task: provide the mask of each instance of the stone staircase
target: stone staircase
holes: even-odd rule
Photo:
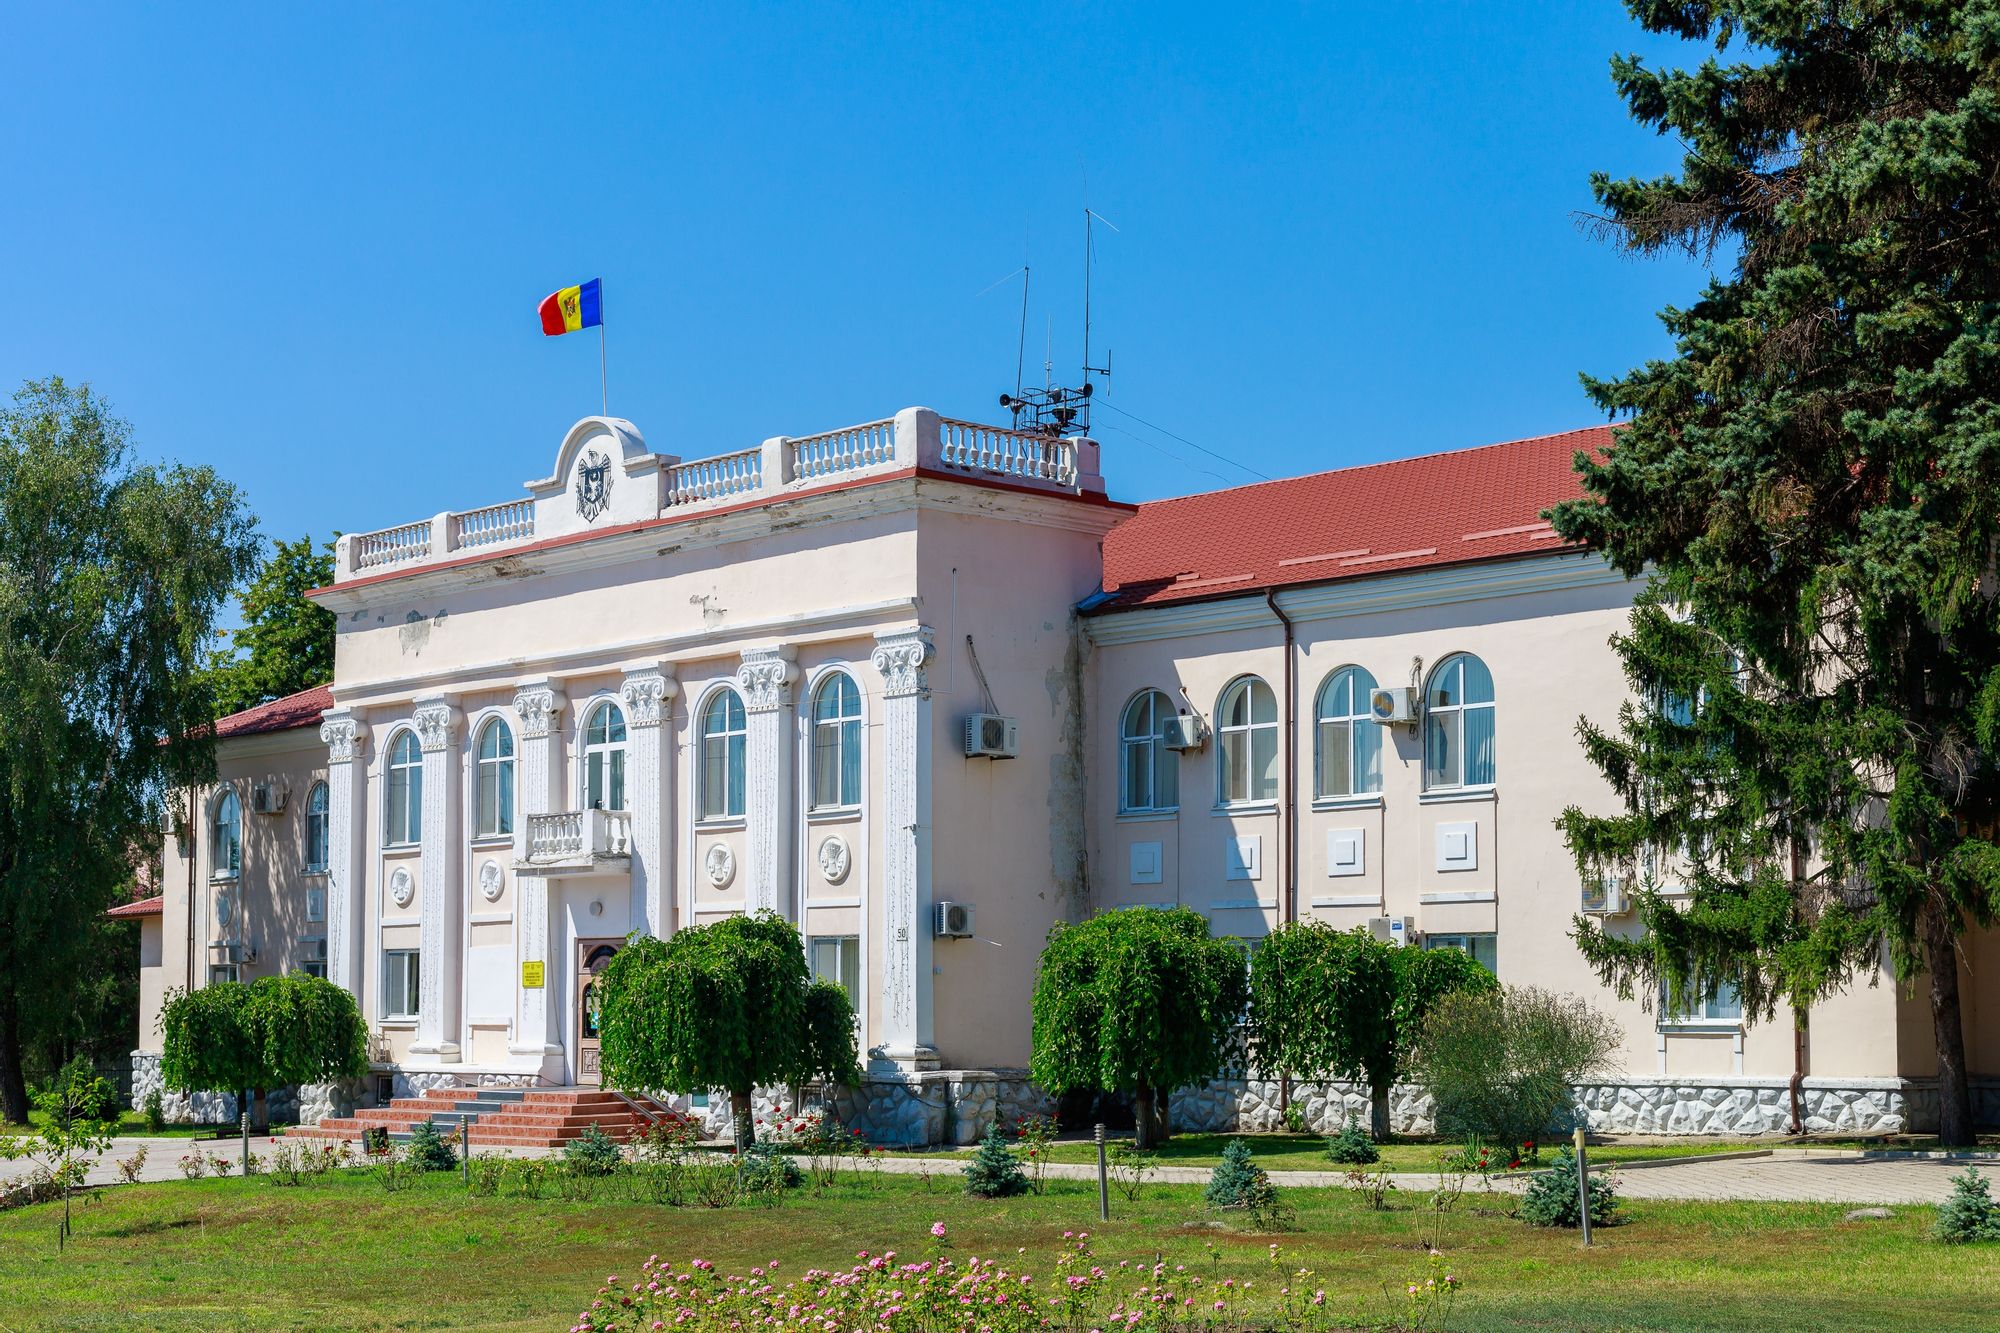
[[[556,1148],[580,1136],[593,1123],[620,1143],[638,1136],[651,1120],[677,1114],[646,1096],[625,1097],[607,1090],[581,1087],[536,1089],[500,1088],[434,1088],[417,1097],[397,1098],[386,1106],[359,1110],[352,1116],[323,1118],[316,1126],[293,1128],[286,1136],[359,1141],[369,1129],[385,1129],[391,1142],[407,1141],[415,1124],[428,1119],[441,1133],[456,1132],[462,1117],[470,1117],[471,1150],[510,1148]]]

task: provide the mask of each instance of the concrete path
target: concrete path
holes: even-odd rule
[[[1937,1203],[1949,1195],[1951,1177],[1973,1163],[1988,1175],[2000,1176],[2000,1153],[1950,1157],[1824,1149],[1777,1149],[1746,1156],[1694,1157],[1612,1168],[1623,1196],[1636,1199],[1795,1201],[1865,1204]],[[148,1155],[138,1178],[148,1182],[181,1180],[180,1158],[197,1150],[212,1158],[226,1155],[235,1174],[240,1172],[241,1142],[178,1138],[124,1137],[91,1167],[86,1181],[94,1186],[121,1182],[116,1163],[145,1146]],[[876,1157],[869,1167],[891,1174],[959,1174],[964,1156],[933,1157]],[[1345,1187],[1344,1171],[1271,1171],[1272,1182],[1282,1186]],[[1164,1183],[1206,1183],[1211,1172],[1206,1167],[1162,1166],[1149,1179]],[[1438,1176],[1427,1173],[1394,1173],[1390,1178],[1400,1192],[1426,1192],[1437,1187]],[[1056,1163],[1044,1168],[1052,1178],[1095,1180],[1095,1166]],[[30,1161],[0,1162],[0,1180],[26,1176],[34,1167]],[[1494,1188],[1519,1192],[1526,1175],[1494,1176]],[[267,1159],[278,1139],[252,1138],[251,1151]],[[548,1156],[546,1149],[516,1149],[507,1156]]]

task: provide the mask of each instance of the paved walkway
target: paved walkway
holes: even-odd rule
[[[1936,1203],[1948,1196],[1951,1176],[1976,1163],[1986,1174],[2000,1176],[2000,1154],[1981,1154],[1968,1159],[1824,1149],[1775,1149],[1752,1156],[1688,1157],[1653,1165],[1614,1167],[1620,1194],[1635,1199],[1798,1201],[1864,1204]],[[114,1149],[94,1163],[86,1178],[89,1184],[115,1184],[121,1179],[116,1163],[144,1145],[148,1153],[139,1178],[145,1182],[181,1179],[180,1159],[196,1150],[241,1164],[241,1142],[134,1137],[117,1139]],[[890,1174],[959,1174],[964,1164],[963,1157],[878,1157],[874,1163]],[[1282,1186],[1335,1187],[1346,1185],[1344,1171],[1271,1171],[1272,1182]],[[1163,1166],[1151,1178],[1160,1182],[1206,1183],[1211,1172],[1205,1167]],[[1400,1191],[1428,1191],[1437,1185],[1434,1173],[1395,1173],[1390,1177]],[[1094,1180],[1095,1166],[1055,1163],[1045,1168],[1051,1177]],[[0,1180],[25,1176],[33,1167],[29,1161],[0,1162]],[[1525,1175],[1493,1178],[1496,1188],[1518,1191],[1525,1185]],[[252,1138],[252,1152],[267,1158],[277,1139]],[[520,1149],[507,1155],[544,1156],[545,1150]]]

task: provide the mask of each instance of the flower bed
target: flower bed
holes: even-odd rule
[[[1288,1268],[1277,1244],[1271,1245],[1269,1290],[1252,1291],[1256,1282],[1209,1278],[1180,1264],[1120,1262],[1109,1269],[1094,1261],[1087,1232],[1064,1232],[1064,1249],[1040,1272],[1026,1258],[952,1257],[946,1226],[937,1221],[921,1259],[862,1251],[846,1270],[812,1269],[785,1281],[775,1261],[726,1276],[701,1257],[678,1262],[651,1255],[630,1282],[611,1274],[569,1333],[637,1333],[670,1329],[688,1333],[861,1333],[1028,1333],[1045,1329],[1076,1333],[1259,1326],[1303,1330],[1330,1326],[1325,1291],[1314,1287],[1310,1270]],[[1459,1284],[1451,1275],[1434,1271],[1428,1283],[1410,1286],[1412,1305],[1448,1300]]]

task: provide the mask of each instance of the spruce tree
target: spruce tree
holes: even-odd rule
[[[992,1125],[964,1169],[966,1193],[975,1197],[986,1198],[1012,1197],[1027,1192],[1030,1185],[1013,1150],[1002,1137],[997,1122]]]
[[[2000,1240],[2000,1206],[1991,1198],[1988,1181],[1973,1167],[1968,1166],[1965,1171],[1952,1178],[1953,1192],[1939,1208],[1933,1234],[1936,1239],[1947,1244],[1960,1244]]]
[[[1604,232],[1636,254],[1677,250],[1721,263],[1693,304],[1663,312],[1676,354],[1586,388],[1621,425],[1607,454],[1578,459],[1588,498],[1554,510],[1555,529],[1650,583],[1616,647],[1637,696],[1614,724],[1584,722],[1584,747],[1625,800],[1617,816],[1565,812],[1565,832],[1585,876],[1631,876],[1644,933],[1608,932],[1579,917],[1574,933],[1587,959],[1623,994],[1664,992],[1671,1007],[1734,984],[1748,1021],[1806,1008],[1886,962],[1908,988],[1926,973],[1945,1143],[1968,1144],[1973,1136],[1955,948],[1965,929],[1992,924],[2000,901],[2000,574],[2000,251],[1990,233],[2000,205],[2000,24],[1990,3],[1867,2],[1844,5],[1773,5],[1742,0],[1627,0],[1647,30],[1716,45],[1700,69],[1652,71],[1635,56],[1613,61],[1613,79],[1636,120],[1687,144],[1681,173],[1650,180],[1594,179]]]

